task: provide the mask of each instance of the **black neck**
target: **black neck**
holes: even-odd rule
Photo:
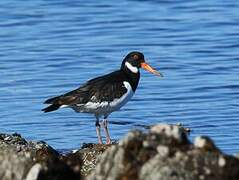
[[[139,81],[140,77],[140,73],[139,71],[136,73],[131,72],[128,68],[121,68],[121,72],[122,70],[126,76],[127,80],[130,84],[134,92],[136,91]]]

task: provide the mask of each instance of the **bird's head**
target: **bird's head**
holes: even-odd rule
[[[164,76],[159,72],[157,71],[148,64],[145,61],[143,53],[135,51],[131,52],[124,58],[124,59],[122,63],[121,68],[122,70],[126,70],[136,74],[139,73],[139,69],[142,68],[158,76]]]

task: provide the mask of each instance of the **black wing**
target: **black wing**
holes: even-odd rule
[[[112,101],[116,98],[120,98],[121,96],[127,92],[127,89],[124,87],[123,82],[126,78],[122,72],[120,71],[115,71],[115,72],[99,77],[93,79],[88,81],[87,83],[77,89],[62,95],[46,100],[45,103],[49,104],[53,104],[48,107],[42,110],[46,112],[57,110],[60,106],[64,105],[67,105],[84,104],[88,102],[95,102]]]

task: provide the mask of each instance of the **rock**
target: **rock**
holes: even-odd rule
[[[14,135],[4,134],[0,134],[0,149],[2,150],[6,149],[6,150],[10,148],[11,149],[17,153],[25,154],[29,154],[29,156],[33,157],[37,161],[45,160],[47,158],[59,157],[59,153],[51,147],[44,142],[42,141],[37,142],[31,141],[28,142],[18,134],[16,133],[12,134]]]
[[[89,175],[92,170],[94,170],[98,159],[99,159],[105,150],[111,146],[112,145],[100,144],[94,144],[90,143],[88,144],[83,144],[83,145],[80,150],[75,151],[74,153],[70,153],[63,156],[61,158],[66,164],[72,168],[74,172],[79,173],[83,176],[85,176]]]
[[[38,163],[37,163],[33,166],[32,166],[28,173],[26,177],[26,180],[37,180],[40,173],[42,169],[42,165]]]
[[[199,136],[195,138],[194,142],[194,146],[205,150],[206,151],[216,151],[220,152],[220,151],[216,146],[213,141],[213,139],[212,141],[209,137],[203,136]]]
[[[76,180],[81,179],[81,177],[87,176],[93,170],[94,170],[98,159],[103,152],[112,145],[101,145],[89,143],[90,144],[85,144],[78,150],[73,153],[64,154],[60,154],[49,145],[42,141],[37,142],[31,141],[27,141],[18,134],[15,133],[11,135],[7,134],[0,134],[0,174],[1,180],[19,180],[23,179],[30,180],[68,180],[66,179]]]
[[[15,149],[11,148],[0,148],[1,149],[0,154],[0,174],[1,180],[20,180],[24,178],[31,167],[34,164],[31,158],[30,159],[30,154],[25,154],[21,153],[17,154],[16,153]]]
[[[162,125],[153,126],[147,133],[137,130],[131,132],[117,144],[110,145],[88,144],[84,144],[80,149],[70,153],[64,154],[60,154],[55,150],[44,142],[27,141],[18,134],[9,135],[7,134],[0,134],[0,180],[78,180],[83,178],[90,180],[105,180],[109,179],[138,180],[152,179],[169,180],[206,180],[239,179],[239,158],[223,154],[209,137],[203,136],[195,138],[193,145],[187,138],[188,130],[181,125],[170,125],[160,124]]]
[[[75,173],[65,162],[60,160],[60,154],[55,150],[44,142],[36,142],[30,141],[28,142],[18,134],[8,135],[10,134],[0,134],[0,174],[1,180],[24,180],[22,179],[31,180],[63,180],[68,179],[76,180],[80,179],[80,174]]]
[[[196,138],[193,145],[188,139],[185,131],[180,125],[161,125],[163,124],[152,127],[148,133],[144,133],[138,130],[128,133],[128,135],[116,145],[112,146],[104,152],[96,166],[96,169],[86,178],[89,180],[105,180],[109,179],[126,180],[136,179],[143,180],[153,180],[157,179],[164,180],[226,180],[239,180],[239,158],[224,154],[218,149],[210,138],[204,136]]]
[[[39,180],[69,180],[67,179],[73,180],[77,180],[81,179],[80,173],[75,173],[70,166],[69,166],[63,161],[58,158],[54,158],[56,159],[49,159],[45,162],[41,163],[42,167],[42,169],[39,174],[38,179]]]

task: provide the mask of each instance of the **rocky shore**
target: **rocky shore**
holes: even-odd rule
[[[48,145],[44,142],[39,142],[27,141],[18,134],[0,134],[0,180],[77,180],[81,179],[96,180],[138,180],[136,179],[145,180],[239,180],[239,158],[231,155],[226,155],[220,151],[209,137],[196,137],[193,143],[188,140],[187,133],[184,128],[178,125],[173,125],[161,124],[152,127],[147,133],[137,130],[128,133],[119,143],[111,145],[85,144],[79,150],[66,154],[61,154]]]

